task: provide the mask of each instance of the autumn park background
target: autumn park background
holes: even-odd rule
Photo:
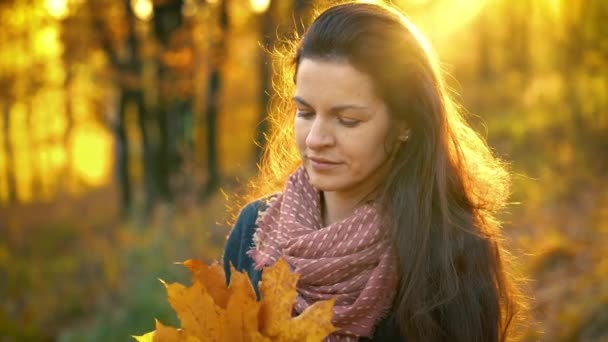
[[[239,192],[254,173],[259,149],[253,141],[263,144],[264,119],[273,74],[267,51],[309,22],[314,6],[324,6],[328,1],[267,0],[1,0],[0,13],[0,340],[121,341],[154,329],[154,317],[169,325],[179,326],[158,278],[188,283],[188,272],[172,263],[194,257],[209,262],[220,259],[225,238],[230,228],[230,195]],[[531,315],[525,341],[608,341],[608,77],[608,1],[599,0],[393,0],[425,34],[440,57],[449,82],[470,114],[469,119],[498,155],[510,163],[513,174],[513,204],[503,212],[505,242],[520,262],[520,270],[529,280],[526,292],[530,297]]]

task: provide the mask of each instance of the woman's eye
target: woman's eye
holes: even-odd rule
[[[347,127],[354,127],[358,125],[361,121],[359,120],[347,118],[339,118],[339,122],[343,125]]]
[[[296,116],[298,117],[305,118],[309,118],[313,116],[314,114],[314,113],[310,111],[298,110],[296,112]]]

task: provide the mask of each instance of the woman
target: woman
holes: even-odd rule
[[[333,324],[339,328],[327,340],[429,341],[505,341],[511,320],[520,304],[505,264],[505,253],[501,246],[495,212],[504,205],[508,195],[508,174],[500,161],[493,157],[487,145],[466,123],[449,97],[435,59],[411,23],[395,10],[383,5],[360,3],[348,3],[331,7],[318,16],[294,48],[292,64],[284,69],[270,119],[272,128],[258,178],[252,182],[251,195],[256,199],[242,209],[225,247],[224,261],[229,282],[229,262],[241,271],[247,271],[256,291],[263,269],[283,257],[300,276],[295,313],[299,313],[315,301],[335,297]]]

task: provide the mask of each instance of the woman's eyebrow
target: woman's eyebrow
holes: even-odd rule
[[[338,105],[331,108],[330,111],[333,113],[337,113],[348,109],[369,110],[369,107],[360,105],[350,104],[345,104],[343,105]],[[293,100],[299,104],[312,108],[312,106],[303,99],[301,97],[295,96],[294,95]]]
[[[293,100],[299,104],[312,108],[312,106],[304,100],[301,98],[297,96],[295,96],[294,95]]]

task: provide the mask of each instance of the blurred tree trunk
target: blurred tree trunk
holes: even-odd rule
[[[42,172],[40,162],[36,157],[40,152],[40,146],[39,142],[33,139],[32,132],[35,132],[32,122],[33,111],[32,100],[35,95],[34,87],[33,86],[28,94],[32,94],[28,98],[24,99],[25,107],[26,111],[25,116],[25,124],[27,133],[25,134],[28,148],[29,149],[28,156],[29,157],[28,166],[30,169],[31,181],[30,186],[32,199],[36,200],[42,197],[43,190],[42,189],[42,181],[39,175]]]
[[[175,121],[180,119],[174,114],[179,114],[171,110],[176,100],[174,94],[167,94],[163,89],[163,84],[172,82],[173,78],[173,73],[170,67],[165,64],[162,59],[162,53],[156,59],[158,82],[157,86],[159,98],[155,114],[158,124],[159,138],[156,165],[158,179],[157,184],[161,197],[167,201],[171,201],[173,197],[170,185],[170,179],[179,168],[179,160],[175,142],[178,135],[175,128]],[[160,42],[166,51],[169,47],[172,37],[175,33],[182,25],[182,12],[183,0],[170,0],[154,4],[154,32],[156,40]]]
[[[608,165],[608,159],[605,154],[607,132],[606,121],[602,122],[602,116],[608,113],[605,103],[605,90],[600,91],[598,85],[593,81],[599,79],[598,75],[608,75],[608,49],[607,44],[597,43],[604,40],[608,34],[608,26],[605,19],[608,14],[608,3],[602,0],[585,0],[577,2],[563,2],[561,5],[563,37],[560,38],[561,63],[560,67],[565,87],[565,94],[570,111],[574,136],[581,152],[587,152],[594,164],[601,165]],[[604,96],[599,95],[602,91]]]
[[[560,67],[564,81],[566,98],[572,120],[572,130],[577,141],[583,142],[586,134],[586,127],[581,105],[577,93],[577,76],[580,71],[579,69],[584,53],[584,38],[581,31],[583,18],[580,14],[587,1],[583,1],[583,4],[575,3],[564,3],[562,10],[567,15],[563,19],[562,27],[564,31],[564,39],[562,41],[561,53],[562,52]]]
[[[62,180],[62,188],[66,190],[69,189],[69,185],[72,180],[72,171],[73,159],[72,150],[70,145],[70,141],[74,125],[74,119],[72,103],[72,95],[71,84],[74,74],[71,65],[64,64],[64,70],[66,71],[66,75],[63,86],[64,90],[65,112],[66,125],[62,140],[63,146],[66,156],[66,162],[63,169]]]
[[[131,192],[131,183],[129,175],[129,142],[126,135],[125,118],[126,111],[128,104],[127,94],[121,91],[119,103],[118,117],[113,127],[114,133],[116,137],[117,153],[117,173],[120,190],[122,216],[126,218],[130,212],[132,203]]]
[[[9,205],[18,202],[14,155],[13,143],[11,140],[11,115],[10,117],[11,108],[15,100],[15,94],[12,86],[17,78],[10,68],[1,67],[0,72],[0,94],[3,126],[2,129],[2,142],[3,146],[5,163],[4,164],[4,176],[6,180],[7,188],[7,201]]]
[[[157,174],[157,186],[159,193],[163,200],[167,201],[171,201],[172,197],[170,186],[170,180],[172,167],[171,156],[175,153],[170,139],[171,130],[169,114],[165,103],[158,107],[155,114],[157,121],[159,134],[157,152],[155,163]]]
[[[41,189],[42,185],[38,176],[40,171],[40,166],[35,157],[40,151],[38,142],[33,139],[34,126],[32,125],[33,107],[32,102],[38,91],[42,85],[40,80],[42,61],[36,61],[31,64],[28,71],[24,74],[18,75],[16,81],[23,81],[23,92],[17,93],[15,97],[17,101],[21,100],[24,105],[25,113],[25,129],[24,140],[28,150],[27,154],[28,158],[26,167],[28,168],[31,176],[29,186],[31,193],[31,199],[35,200],[40,198],[42,193]],[[21,35],[22,39],[21,43],[24,51],[27,51],[32,48],[34,33],[40,29],[36,20],[25,27]],[[21,178],[19,174],[15,176]]]
[[[268,114],[270,97],[272,90],[272,57],[270,53],[274,47],[275,38],[277,25],[274,19],[277,0],[271,0],[268,8],[261,17],[261,42],[263,47],[260,51],[259,64],[260,90],[260,116],[256,131],[256,137],[255,152],[256,160],[259,164],[263,149],[266,144],[266,136],[268,128],[268,122],[267,118]]]
[[[144,214],[147,218],[153,210],[155,205],[158,185],[158,170],[154,162],[155,158],[154,153],[154,149],[149,132],[149,125],[158,124],[157,119],[153,112],[151,116],[144,102],[144,96],[141,88],[131,92],[130,96],[136,106],[138,115],[138,126],[142,142],[142,148],[143,152],[141,161],[143,166],[145,202],[144,203]]]
[[[138,127],[142,141],[142,158],[144,191],[145,195],[144,212],[145,217],[152,211],[156,199],[155,178],[156,169],[153,162],[154,158],[153,148],[150,139],[148,126],[154,122],[154,118],[150,116],[143,100],[143,94],[141,83],[142,64],[139,55],[139,43],[135,29],[136,18],[128,0],[122,0],[126,17],[126,29],[127,35],[125,41],[116,49],[112,45],[110,30],[100,17],[96,15],[95,26],[101,37],[102,47],[116,74],[119,93],[119,99],[118,117],[114,126],[118,153],[117,164],[119,184],[122,201],[121,205],[123,218],[130,213],[132,205],[132,183],[129,170],[129,143],[126,131],[126,115],[130,103],[134,104],[137,110]],[[95,6],[105,6],[102,2],[94,2]],[[95,7],[91,10],[95,12]]]
[[[229,27],[228,0],[223,0],[220,5],[219,12],[219,35],[216,37],[211,36],[212,42],[212,59],[210,65],[210,71],[207,101],[206,115],[208,176],[207,183],[201,195],[203,199],[216,190],[220,184],[220,173],[218,145],[218,132],[217,123],[218,107],[220,96],[220,92],[222,84],[221,71],[222,62],[225,58],[226,54],[226,40]]]
[[[478,25],[478,71],[480,79],[486,81],[490,81],[493,77],[493,72],[490,54],[490,42],[491,40],[489,36],[488,27],[486,13],[482,12],[478,18],[477,27]]]
[[[11,139],[10,138],[10,103],[8,99],[5,99],[2,106],[3,122],[3,141],[5,152],[5,175],[7,183],[7,190],[8,204],[12,204],[18,202],[16,186],[16,180],[14,168],[15,165],[14,160],[14,153]]]
[[[144,101],[144,97],[143,88],[141,84],[142,76],[142,63],[139,50],[140,44],[136,30],[136,18],[129,0],[125,0],[124,3],[127,19],[128,34],[126,43],[129,57],[123,65],[123,68],[130,79],[123,85],[122,92],[129,92],[127,98],[131,98],[137,109],[138,117],[138,128],[142,141],[142,156],[144,192],[145,196],[144,203],[144,216],[148,217],[154,209],[156,201],[158,179],[158,169],[154,163],[155,155],[149,132],[152,125],[158,124],[158,120],[153,111],[149,111]]]
[[[511,67],[520,72],[525,78],[529,73],[529,64],[530,60],[529,55],[529,22],[528,15],[532,9],[528,1],[513,1],[511,2],[507,2],[508,10],[506,14],[508,22],[510,35],[506,41],[507,45],[505,49],[509,56],[509,63]]]
[[[128,92],[122,84],[123,72],[123,64],[113,46],[111,36],[110,30],[104,22],[100,9],[104,4],[99,1],[92,1],[87,3],[91,7],[90,11],[94,16],[94,27],[100,36],[100,43],[103,50],[108,59],[117,79],[118,95],[118,107],[116,120],[112,124],[112,128],[116,141],[116,172],[119,186],[121,215],[124,219],[131,213],[132,200],[131,190],[132,188],[129,169],[129,158],[130,150],[126,132],[125,121],[125,117],[128,106]]]
[[[219,95],[221,84],[221,78],[220,71],[215,67],[210,74],[209,83],[209,93],[206,114],[207,140],[208,179],[204,192],[203,197],[205,197],[214,191],[219,187],[220,183],[219,160],[217,128],[217,119]]]

